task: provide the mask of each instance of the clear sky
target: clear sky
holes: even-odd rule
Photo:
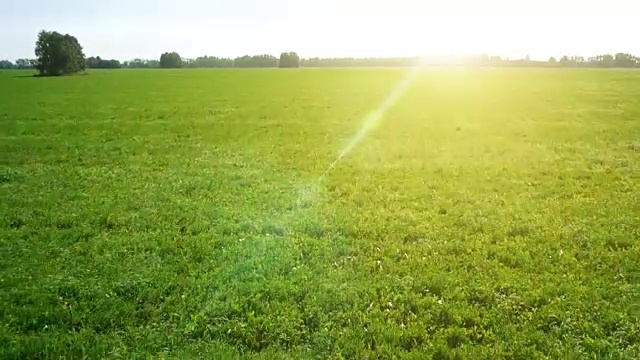
[[[76,35],[87,55],[124,60],[135,58],[158,58],[163,51],[177,51],[184,57],[210,55],[230,57],[266,53],[276,55],[283,51],[296,51],[304,57],[452,55],[486,53],[510,57],[529,56],[540,59],[566,54],[587,56],[600,53],[629,52],[640,56],[640,0],[526,0],[383,0],[116,0],[89,1],[85,0],[0,0],[0,59],[32,58],[37,32],[43,29]]]

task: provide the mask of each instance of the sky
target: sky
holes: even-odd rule
[[[446,56],[484,53],[513,58],[529,57],[546,60],[549,56],[574,55],[588,56],[604,53],[626,52],[640,55],[639,21],[640,0],[609,0],[605,2],[592,0],[436,0],[210,0],[104,0],[97,2],[82,0],[0,0],[0,59],[33,58],[37,33],[44,29],[75,35],[84,48],[85,55],[126,60],[135,58],[156,59],[165,51],[176,51],[186,58],[194,58],[202,55],[233,57],[249,54],[279,54],[284,51],[295,51],[303,57],[329,57]]]

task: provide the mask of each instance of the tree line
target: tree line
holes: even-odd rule
[[[235,58],[228,58],[212,56],[204,56],[193,59],[183,58],[179,61],[171,60],[163,65],[160,60],[152,59],[134,59],[122,62],[114,59],[103,59],[99,56],[95,57],[90,57],[85,60],[85,68],[89,69],[154,68],[258,68],[279,67],[407,67],[421,64],[428,65],[456,65],[479,66],[516,67],[574,67],[597,68],[640,68],[640,57],[624,53],[600,55],[586,58],[581,56],[563,56],[558,58],[552,57],[546,61],[541,61],[526,59],[510,59],[493,56],[468,57],[453,59],[423,59],[414,57],[376,58],[306,58],[295,60],[295,55],[293,61],[266,54],[253,56],[247,55]],[[19,59],[14,62],[7,60],[0,60],[0,69],[36,69],[37,59]]]
[[[31,69],[35,67],[35,59],[18,59],[14,62],[16,63],[6,60],[0,60],[0,69]]]
[[[258,68],[267,68],[272,67],[291,68],[300,67],[301,61],[297,53],[293,52],[285,52],[280,55],[280,59],[268,54],[254,55],[245,55],[234,59],[228,58],[221,58],[213,56],[203,56],[195,59],[181,58],[179,54],[173,52],[171,53],[163,53],[160,58],[159,67],[164,68]]]
[[[151,68],[257,68],[280,67],[300,67],[300,62],[299,56],[296,61],[297,54],[293,56],[289,55],[284,57],[284,61],[271,55],[247,55],[233,59],[231,58],[223,58],[212,56],[204,56],[194,59],[182,58],[178,56],[172,55],[177,53],[166,53],[161,55],[160,60],[135,59],[128,61],[121,62],[114,59],[103,59],[99,56],[86,58],[85,63],[85,69],[117,69],[130,68],[134,69]],[[0,60],[0,69],[36,69],[37,59],[20,59],[13,63],[7,60]]]
[[[498,56],[480,55],[476,56],[429,58],[407,57],[381,58],[313,58],[301,59],[296,52],[282,52],[279,58],[268,54],[254,55],[246,55],[234,58],[223,58],[212,56],[204,56],[193,59],[183,58],[176,52],[166,52],[161,54],[158,60],[135,59],[123,62],[113,59],[102,59],[100,56],[85,58],[82,47],[74,36],[43,30],[38,35],[35,50],[36,59],[18,59],[15,63],[7,60],[0,60],[0,69],[37,69],[41,75],[60,75],[76,73],[88,69],[155,68],[272,68],[276,67],[287,68],[308,67],[404,67],[420,65],[452,65],[475,66],[524,67],[580,67],[603,68],[640,68],[640,58],[628,53],[604,54],[586,58],[579,56],[563,56],[558,59],[552,57],[545,61],[531,60],[528,56],[522,59],[504,59]]]

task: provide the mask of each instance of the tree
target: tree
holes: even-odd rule
[[[614,57],[614,66],[617,67],[635,67],[636,65],[636,59],[634,55],[623,53],[617,53]]]
[[[602,55],[601,59],[603,68],[604,67],[613,67],[614,65],[614,56],[610,54],[604,54],[606,55]]]
[[[86,67],[89,68],[114,69],[120,68],[122,67],[121,63],[117,60],[106,60],[102,59],[98,56],[99,57],[90,57],[86,59]]]
[[[39,33],[36,45],[35,52],[37,59],[35,67],[41,75],[62,75],[76,73],[85,70],[85,57],[81,46],[76,38],[68,34],[63,35],[57,32],[48,32],[43,30]]]
[[[259,55],[251,56],[247,55],[234,59],[234,68],[257,68],[278,67],[278,59],[271,55],[263,54],[265,55]]]
[[[86,59],[86,67],[89,68],[98,68],[102,60],[99,56],[97,57],[90,57]]]
[[[0,69],[12,69],[14,68],[14,64],[10,61],[6,60],[0,60]]]
[[[20,69],[29,69],[34,68],[37,64],[37,60],[33,59],[17,59],[15,63],[15,68]]]
[[[199,57],[193,60],[187,60],[183,59],[183,67],[196,68],[228,68],[233,67],[233,60],[228,58],[220,58],[213,56],[208,56],[204,55],[206,56]]]
[[[576,63],[574,57],[570,57],[565,55],[566,56],[562,56],[559,61],[559,65],[565,67],[571,67],[576,66]]]
[[[160,67],[163,68],[178,68],[182,67],[182,60],[180,56],[177,52],[166,52],[161,55],[160,60]]]
[[[300,67],[300,59],[297,53],[293,52],[283,52],[280,57],[279,66],[281,68],[295,68]]]
[[[130,61],[125,61],[123,65],[123,67],[130,68],[148,68],[153,67],[149,65],[151,61],[137,58]]]

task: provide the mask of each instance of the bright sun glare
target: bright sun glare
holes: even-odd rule
[[[608,9],[603,9],[575,0],[554,1],[550,0],[540,0],[533,6],[517,2],[500,0],[489,0],[478,2],[471,0],[455,0],[447,2],[408,0],[397,0],[390,6],[382,7],[383,2],[372,1],[366,4],[358,0],[353,2],[359,6],[359,14],[354,9],[355,5],[345,5],[349,20],[335,22],[335,34],[330,43],[325,43],[325,50],[347,55],[354,52],[361,56],[455,56],[485,54],[514,58],[529,56],[545,61],[549,56],[574,55],[590,55],[625,48],[617,43],[624,41],[619,37],[606,36],[601,27],[628,26],[627,16]],[[324,33],[316,39],[315,45],[327,39]],[[593,26],[593,20],[598,17],[598,27]],[[580,6],[580,12],[576,13],[576,6]],[[566,31],[566,29],[579,29],[579,31]]]

